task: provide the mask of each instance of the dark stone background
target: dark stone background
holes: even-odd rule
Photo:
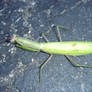
[[[5,37],[7,33],[10,33],[11,35],[16,34],[20,35],[18,36],[23,36],[27,38],[33,39],[33,40],[38,38],[41,33],[47,33],[51,29],[53,25],[57,26],[58,25],[64,25],[66,28],[70,28],[72,24],[72,30],[65,31],[63,30],[61,31],[62,35],[62,40],[65,41],[92,41],[92,1],[90,0],[0,0],[0,40],[1,40]],[[92,90],[92,69],[88,68],[79,68],[73,67],[63,55],[54,55],[54,56],[48,63],[44,68],[42,72],[42,79],[41,83],[38,88],[39,72],[39,67],[45,60],[48,56],[47,54],[43,53],[38,53],[40,52],[35,53],[22,50],[19,48],[15,47],[15,45],[10,43],[9,43],[4,42],[0,43],[0,92],[91,92]],[[75,61],[81,64],[87,64],[92,65],[92,55],[84,55],[86,56],[82,56],[72,57]],[[56,33],[54,29],[54,32],[50,32],[48,37],[50,41],[57,41]],[[43,42],[43,39],[39,40]]]

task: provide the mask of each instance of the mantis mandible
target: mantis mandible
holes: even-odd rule
[[[44,67],[51,58],[52,58],[53,54],[60,54],[65,56],[70,62],[73,66],[77,67],[81,67],[92,68],[92,66],[86,65],[81,65],[72,60],[73,59],[66,55],[78,56],[79,55],[91,54],[92,52],[92,42],[88,42],[76,41],[68,41],[62,42],[60,34],[59,26],[57,26],[57,31],[59,42],[48,42],[48,41],[45,35],[43,33],[43,36],[47,42],[41,43],[35,42],[30,40],[23,37],[20,37],[16,35],[13,35],[13,36],[10,41],[13,43],[16,43],[16,46],[26,50],[36,52],[41,52],[39,51],[44,52],[50,54],[50,55],[46,61],[40,66],[39,83],[41,80],[41,74],[42,76],[41,72]]]

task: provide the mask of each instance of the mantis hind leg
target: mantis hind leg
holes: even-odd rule
[[[92,66],[86,65],[81,65],[77,63],[71,58],[69,56],[65,56],[68,61],[75,67],[81,67],[88,68],[92,68]]]
[[[88,68],[92,68],[92,66],[86,65],[81,65],[77,63],[70,57],[68,55],[64,55],[69,62],[75,67],[81,67]],[[57,26],[57,32],[58,40],[61,41],[62,41],[60,33],[60,26]]]

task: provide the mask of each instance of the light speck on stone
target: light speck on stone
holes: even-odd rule
[[[23,12],[24,11],[21,7],[20,9],[19,7],[18,12]]]
[[[43,23],[42,25],[41,23],[40,27],[44,27]]]
[[[34,58],[32,58],[32,62],[34,62]]]
[[[10,77],[12,78],[14,75],[13,73],[10,73],[9,76]]]
[[[3,21],[0,22],[5,26],[7,24]]]

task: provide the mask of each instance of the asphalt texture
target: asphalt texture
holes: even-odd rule
[[[80,68],[72,66],[72,64],[63,56],[65,55],[54,55],[52,58],[42,70],[42,76],[40,85],[39,83],[39,66],[45,61],[48,56],[48,54],[40,52],[32,52],[26,51],[16,47],[15,44],[4,42],[4,38],[9,34],[12,36],[14,34],[33,40],[37,40],[40,36],[40,42],[44,42],[44,40],[41,34],[44,33],[48,36],[47,37],[51,42],[58,41],[57,39],[56,30],[56,26],[60,25],[65,27],[65,29],[60,29],[62,38],[62,41],[92,41],[92,1],[90,0],[0,0],[0,92],[91,92],[92,90],[92,69],[90,68]],[[92,65],[92,55],[86,55],[82,56],[78,56],[74,57],[71,56],[75,61],[83,65],[87,64],[88,65]]]

